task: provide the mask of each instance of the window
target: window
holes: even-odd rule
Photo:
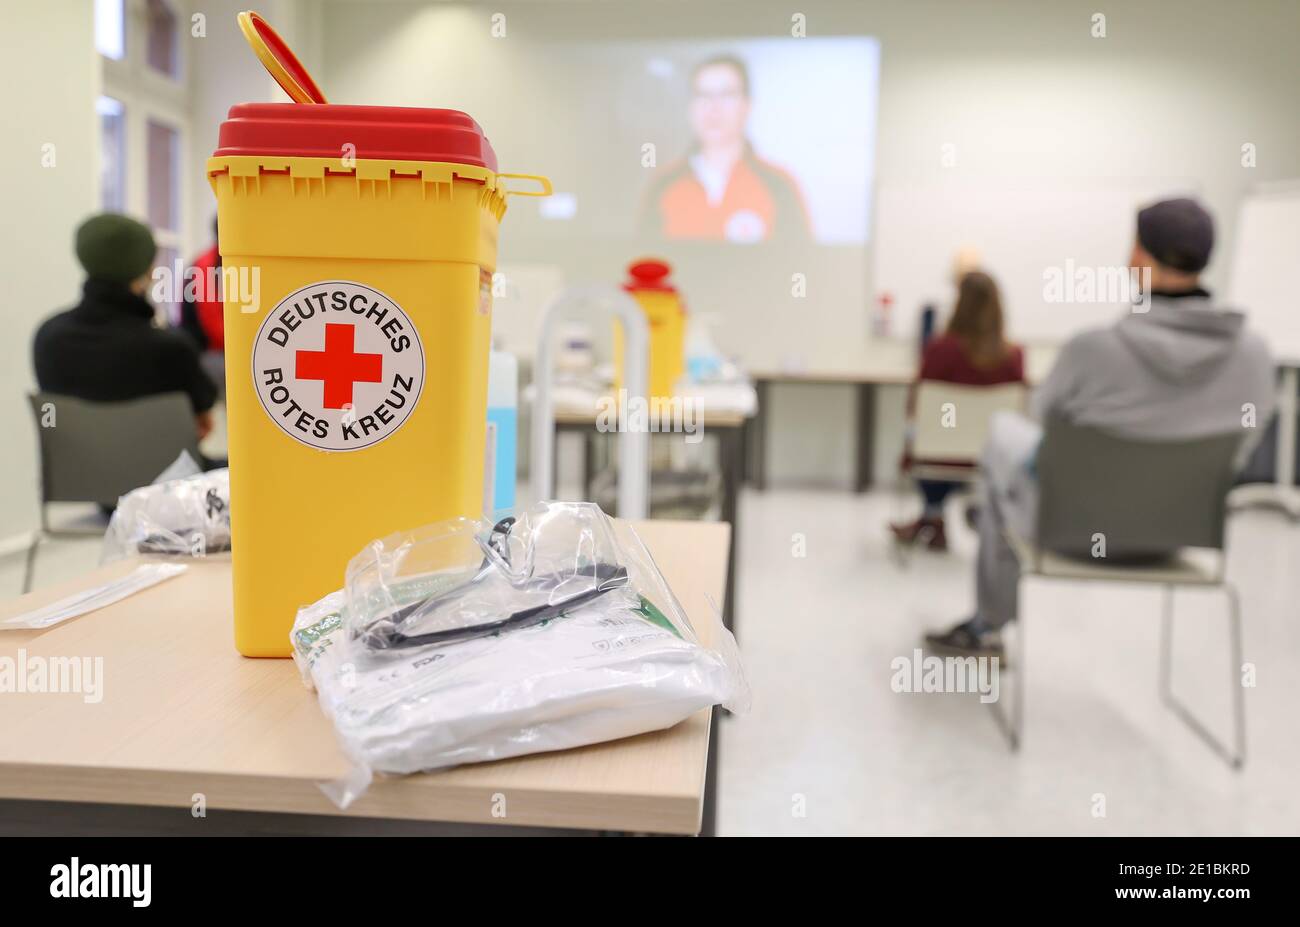
[[[156,267],[174,268],[177,260],[181,257],[176,247],[164,245],[160,241],[154,263]],[[171,326],[178,327],[181,322],[181,302],[169,300],[158,304],[156,308],[161,311],[162,315]],[[171,289],[171,294],[179,296],[183,294],[179,285]],[[178,283],[183,285],[183,279]]]
[[[159,248],[154,265],[173,269],[179,256],[180,170],[179,135],[177,129],[150,118],[147,122],[146,142],[147,150],[147,220],[153,231]],[[180,321],[180,302],[169,302],[159,305],[172,325],[178,325]]]
[[[125,37],[126,29],[125,0],[95,0],[95,39],[96,47],[100,54],[110,59],[119,60],[125,56]]]
[[[189,219],[185,206],[193,183],[186,158],[189,129],[189,99],[185,84],[186,20],[179,0],[95,0],[95,41],[99,54],[103,96],[97,102],[100,148],[100,203],[105,210],[120,211],[148,223],[158,246],[157,266],[173,267],[177,257],[185,254]],[[174,306],[160,306],[161,310],[175,320]]]
[[[145,9],[146,60],[149,66],[160,73],[173,78],[178,77],[179,41],[177,18],[167,0],[146,0]]]
[[[150,225],[159,230],[178,231],[179,221],[179,142],[177,130],[152,119],[148,119],[146,136],[148,177],[147,196],[147,215]]]
[[[100,123],[101,159],[101,206],[105,211],[122,212],[126,209],[125,194],[125,113],[123,105],[120,101],[108,96],[100,96],[97,101],[96,108]]]

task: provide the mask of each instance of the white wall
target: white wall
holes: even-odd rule
[[[915,0],[905,3],[781,2],[565,2],[422,3],[331,0],[321,8],[320,80],[340,102],[446,106],[467,110],[485,126],[506,169],[546,171],[556,167],[537,163],[530,138],[547,128],[547,110],[567,101],[539,102],[528,89],[539,73],[539,43],[550,41],[788,35],[793,10],[805,13],[809,35],[868,34],[882,40],[882,61],[876,182],[878,187],[979,187],[1025,180],[1067,188],[1146,179],[1195,178],[1220,227],[1219,257],[1207,274],[1210,286],[1224,286],[1237,205],[1252,183],[1300,175],[1300,121],[1294,119],[1300,62],[1293,43],[1300,30],[1300,5],[1288,0],[1164,0],[1108,6],[1105,38],[1092,37],[1093,0],[963,2],[959,0]],[[861,279],[818,279],[819,267],[810,270],[809,297],[791,314],[785,268],[684,265],[679,276],[690,300],[722,316],[717,333],[724,347],[756,366],[772,366],[793,358],[811,367],[868,340],[868,305],[874,295],[868,250]],[[827,431],[848,432],[848,396],[828,388],[779,400],[773,476],[844,484],[845,468],[813,467],[800,449],[825,444]],[[548,242],[512,238],[508,216],[502,237],[503,261],[555,261],[572,277],[618,279],[627,256],[616,241],[579,254],[558,253]],[[508,38],[491,37],[491,15],[506,14]],[[891,421],[900,398],[883,390],[881,415]],[[1256,145],[1257,168],[1241,166],[1241,145]],[[955,145],[957,166],[942,166],[943,145]]]
[[[321,6],[314,0],[264,0],[256,5],[247,0],[193,0],[193,8],[206,16],[206,36],[188,42],[191,116],[191,157],[189,166],[190,246],[187,253],[191,255],[208,246],[217,205],[206,177],[205,165],[216,146],[219,127],[232,105],[247,102],[290,102],[288,98],[260,64],[237,26],[237,13],[255,6],[296,52],[310,72],[317,70]]]
[[[31,360],[32,337],[41,320],[78,300],[82,275],[72,248],[74,229],[99,205],[99,140],[94,103],[100,87],[99,60],[95,49],[92,0],[47,0],[19,5],[6,20],[6,41],[0,60],[0,93],[7,108],[0,187],[6,220],[0,224],[0,280],[4,285],[6,331],[0,342],[0,431],[5,437],[0,476],[0,555],[15,548],[38,523],[38,466],[35,431],[25,395],[36,387]],[[202,167],[216,140],[216,129],[231,104],[248,100],[285,99],[247,48],[235,24],[235,13],[250,5],[246,0],[196,0],[193,7],[207,16],[207,37],[188,37],[184,48],[191,88],[191,129],[187,207],[188,254],[207,242],[214,204]],[[270,0],[260,6],[311,63],[318,44],[313,32],[320,21],[314,0]],[[53,145],[54,167],[41,166],[47,143]]]
[[[986,184],[1024,176],[1065,185],[1108,178],[1195,177],[1221,222],[1220,259],[1210,268],[1210,283],[1223,286],[1237,202],[1253,182],[1300,176],[1300,120],[1295,119],[1295,87],[1300,86],[1300,59],[1292,46],[1300,28],[1300,5],[1288,0],[1157,0],[1107,9],[1107,38],[1091,38],[1092,1],[854,3],[810,0],[798,4],[811,35],[871,34],[883,42],[877,185]],[[743,2],[600,2],[414,3],[383,0],[268,0],[260,6],[337,101],[448,106],[469,110],[486,126],[505,164],[524,170],[552,169],[530,161],[530,138],[547,127],[547,106],[538,107],[527,91],[540,63],[534,54],[541,40],[685,38],[786,34],[792,6],[772,0]],[[3,183],[8,221],[0,227],[10,332],[0,348],[0,426],[9,437],[0,494],[0,542],[35,525],[35,436],[23,396],[32,387],[29,338],[39,320],[76,299],[80,278],[71,249],[71,230],[97,206],[97,127],[93,109],[98,80],[89,0],[26,3],[10,22],[29,38],[7,44],[0,68],[9,113]],[[718,334],[725,347],[757,365],[799,355],[806,362],[866,339],[866,305],[872,293],[868,260],[862,278],[815,286],[794,320],[780,302],[738,298],[734,273],[711,276],[709,264],[683,268],[688,296],[724,320]],[[247,50],[233,20],[247,0],[195,0],[193,7],[207,16],[208,36],[188,43],[191,90],[190,251],[202,245],[213,210],[202,168],[229,105],[249,100],[285,100]],[[828,390],[779,403],[774,474],[844,482],[846,471],[811,467],[800,451],[850,426],[848,397]],[[563,263],[570,276],[618,278],[627,256],[617,244],[580,255],[556,253],[546,242],[512,239],[508,221],[503,236],[503,260]],[[489,27],[493,12],[507,14],[508,39],[492,39]],[[1258,167],[1242,168],[1239,148],[1248,141],[1257,147]],[[943,143],[956,145],[958,165],[944,170],[938,158]],[[786,286],[783,274],[766,279],[756,268],[750,287]],[[55,143],[56,167],[41,168],[41,145]]]
[[[1196,178],[1223,231],[1223,255],[1230,252],[1233,215],[1241,194],[1255,181],[1300,175],[1300,129],[1294,115],[1300,65],[1293,43],[1300,26],[1300,5],[1288,0],[1169,0],[1117,6],[1108,12],[1105,38],[1092,38],[1093,0],[991,2],[836,3],[813,0],[795,5],[807,15],[808,34],[871,34],[883,42],[877,182],[879,186],[987,186],[1032,178],[1069,188],[1111,180]],[[567,102],[539,100],[530,89],[546,72],[540,41],[787,35],[792,7],[785,2],[633,2],[425,3],[331,0],[322,9],[322,80],[339,101],[452,107],[467,110],[485,126],[506,169],[544,170],[529,139],[547,130],[547,110]],[[724,315],[722,334],[729,347],[757,363],[799,353],[811,364],[842,349],[843,339],[866,339],[865,304],[872,292],[870,280],[810,281],[810,293],[795,324],[781,295],[789,288],[788,274],[768,280],[773,298],[726,299],[741,286],[737,280],[709,280],[707,266],[689,268],[695,297]],[[614,248],[563,257],[572,273],[618,274],[625,256]],[[548,258],[546,242],[511,239],[508,218],[502,244],[507,261]],[[1246,141],[1258,146],[1258,168],[1242,168],[1239,150]],[[491,37],[491,15],[506,14],[507,38]],[[940,152],[946,143],[956,146],[957,166],[942,167]],[[1225,260],[1211,267],[1210,283],[1222,284]]]
[[[91,3],[72,0],[21,4],[19,15],[6,15],[4,52],[0,57],[0,80],[6,112],[1,183],[4,220],[0,224],[0,278],[3,282],[5,334],[0,340],[0,434],[4,435],[0,479],[0,551],[37,525],[38,471],[35,426],[25,398],[35,383],[31,359],[32,336],[38,323],[56,310],[72,305],[79,295],[81,274],[73,253],[73,230],[95,207],[98,195],[97,124],[94,108],[98,82]],[[53,166],[42,166],[48,145],[52,146]]]

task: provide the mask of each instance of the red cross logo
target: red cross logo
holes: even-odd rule
[[[296,351],[295,376],[301,380],[323,380],[323,407],[331,409],[343,409],[352,405],[354,384],[358,382],[378,383],[382,380],[382,354],[358,354],[354,352],[355,325],[327,323],[325,327],[325,351]]]

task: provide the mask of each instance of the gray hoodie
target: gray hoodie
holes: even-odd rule
[[[1129,437],[1173,440],[1206,436],[1247,428],[1252,420],[1259,432],[1267,425],[1275,403],[1274,367],[1264,340],[1246,328],[1241,312],[1216,307],[1204,290],[1175,296],[1152,294],[1147,312],[1132,311],[1108,328],[1085,331],[1064,345],[1049,376],[1034,393],[1031,411],[1041,421],[1057,413],[1078,424],[1104,428]]]

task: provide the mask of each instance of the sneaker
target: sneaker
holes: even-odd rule
[[[952,656],[996,657],[1005,662],[1006,657],[1000,633],[996,630],[978,630],[973,627],[974,618],[943,632],[932,632],[924,634],[924,644],[927,649],[937,654]]]
[[[946,552],[948,548],[943,518],[923,517],[909,523],[890,523],[889,528],[898,543],[909,546],[920,543],[933,552]]]

